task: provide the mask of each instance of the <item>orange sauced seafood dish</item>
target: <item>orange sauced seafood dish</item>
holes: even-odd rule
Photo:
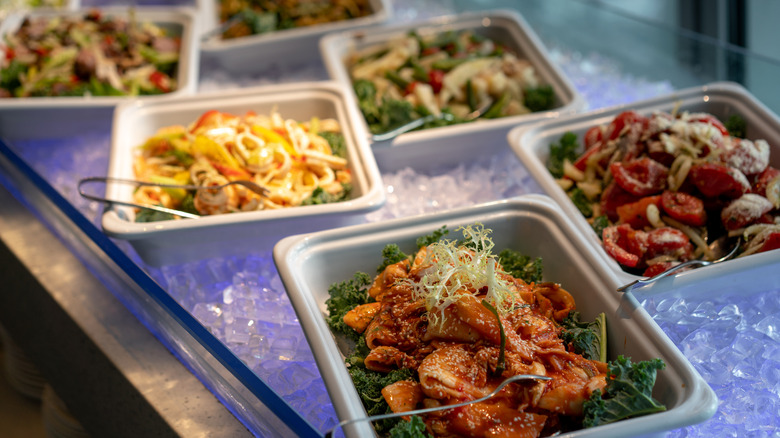
[[[348,198],[352,180],[347,158],[347,147],[338,120],[313,118],[305,123],[286,118],[274,110],[267,116],[249,112],[242,117],[212,109],[188,126],[177,125],[163,128],[139,147],[134,163],[134,171],[137,179],[158,184],[191,185],[203,187],[197,190],[143,186],[134,192],[134,202],[143,205],[154,205],[201,215],[206,215],[274,209],[342,201]],[[237,180],[253,181],[267,191],[261,195],[241,186],[233,185],[219,189],[207,189]],[[150,221],[171,219],[170,215],[142,210],[136,216],[136,221]]]
[[[463,228],[465,243],[441,239],[421,246],[416,254],[408,257],[391,244],[383,252],[385,262],[374,279],[358,272],[353,280],[331,286],[328,307],[331,328],[355,339],[357,346],[346,362],[362,400],[380,400],[380,404],[365,403],[369,415],[450,405],[487,396],[509,377],[523,373],[549,377],[549,381],[533,380],[511,383],[490,399],[454,409],[445,409],[392,427],[410,427],[409,423],[436,436],[545,436],[614,421],[638,414],[616,415],[611,405],[619,396],[609,384],[641,369],[642,382],[628,383],[652,392],[656,369],[664,368],[661,359],[633,364],[623,356],[613,363],[606,362],[605,323],[602,313],[593,323],[580,322],[573,296],[559,284],[525,280],[508,272],[504,265],[530,272],[533,279],[540,280],[540,260],[533,261],[507,249],[493,256],[489,231],[478,224]],[[665,409],[647,394],[651,403],[647,413]],[[381,434],[391,425],[379,423],[374,425]],[[372,394],[371,383],[380,388],[380,394]],[[350,296],[357,305],[347,305]]]

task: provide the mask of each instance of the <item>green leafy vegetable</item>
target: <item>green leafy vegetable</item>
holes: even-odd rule
[[[733,114],[725,121],[724,125],[727,130],[731,136],[739,138],[745,138],[747,134],[746,132],[747,128],[746,122],[744,118],[737,114]]]
[[[136,213],[135,222],[152,222],[168,220],[174,220],[174,215],[168,213],[152,210],[146,209],[142,209]]]
[[[583,426],[587,428],[615,422],[624,419],[663,411],[667,408],[652,397],[652,389],[655,383],[657,371],[665,368],[665,363],[659,358],[634,364],[627,358],[619,356],[616,361],[608,362],[607,385],[603,393],[599,390],[594,391],[593,396],[583,404],[584,412]]]
[[[345,138],[342,134],[334,132],[329,132],[319,132],[318,135],[325,139],[329,144],[331,148],[333,155],[343,158],[347,158],[347,150]]]
[[[601,215],[603,216],[596,217],[591,225],[591,226],[598,236],[601,238],[604,229],[610,225],[608,219],[606,215]]]
[[[382,104],[379,108],[379,121],[378,125],[372,126],[372,132],[379,133],[412,121],[418,118],[410,102],[405,100],[385,98]]]
[[[445,225],[434,231],[428,235],[419,237],[416,242],[418,248],[422,248],[440,240],[443,237],[449,233],[449,231]]]
[[[414,371],[405,368],[392,371],[386,374],[379,372],[368,370],[360,366],[351,366],[348,371],[352,379],[358,393],[369,416],[385,414],[392,412],[389,406],[382,395],[381,390],[385,387],[398,381],[412,379],[416,376]],[[394,425],[401,421],[399,417],[383,420],[372,423],[376,431],[381,434],[387,433]]]
[[[542,261],[539,257],[532,259],[530,256],[524,255],[518,251],[511,249],[504,249],[499,254],[499,262],[505,271],[516,278],[522,279],[528,283],[538,283],[542,281],[543,274]]]
[[[352,187],[350,183],[342,183],[343,190],[337,194],[333,194],[326,191],[320,186],[314,189],[311,196],[308,197],[301,201],[301,205],[316,205],[325,204],[343,201],[343,200],[347,199]]]
[[[368,274],[361,272],[354,273],[353,279],[331,285],[328,290],[330,296],[325,302],[328,314],[327,323],[333,332],[345,335],[351,339],[356,341],[360,338],[360,334],[343,322],[344,315],[356,306],[375,301],[367,293],[367,288],[372,283],[372,279]]]
[[[369,125],[379,123],[379,109],[376,100],[376,87],[370,80],[360,79],[353,82],[353,88],[357,96],[359,107],[366,120]]]
[[[578,144],[576,134],[567,131],[561,138],[559,142],[550,145],[550,155],[547,163],[547,167],[551,174],[556,178],[560,178],[564,176],[563,169],[564,161],[574,162],[577,157],[577,152]]]
[[[569,197],[580,212],[584,216],[587,218],[591,217],[593,215],[593,211],[592,204],[585,194],[581,188],[575,187],[567,193]]]
[[[388,244],[383,248],[382,252],[383,262],[378,267],[376,272],[380,273],[383,271],[389,266],[409,258],[410,257],[401,251],[397,244]]]
[[[489,310],[495,317],[498,322],[500,334],[500,348],[496,366],[494,373],[495,376],[501,376],[505,368],[505,355],[506,337],[503,325],[500,317],[496,308],[489,303],[483,299],[480,303]]]
[[[410,421],[401,421],[389,431],[389,438],[432,438],[432,436],[427,432],[425,424],[421,417],[415,415],[410,418]]]
[[[593,322],[587,322],[581,321],[579,312],[571,311],[569,314],[561,323],[563,330],[560,336],[565,345],[569,346],[574,352],[592,360],[606,361],[606,322],[604,313],[600,313]]]
[[[525,90],[525,98],[524,103],[527,108],[533,112],[544,111],[554,108],[555,104],[555,96],[553,88],[549,85],[543,85],[535,88],[529,88]]]

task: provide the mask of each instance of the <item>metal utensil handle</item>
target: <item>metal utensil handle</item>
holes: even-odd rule
[[[531,374],[521,374],[512,376],[506,379],[489,394],[480,398],[450,405],[445,405],[409,411],[384,414],[346,420],[342,421],[331,429],[325,434],[325,438],[330,438],[336,430],[350,424],[366,421],[370,422],[397,417],[418,415],[423,414],[456,408],[488,400],[500,392],[508,384],[516,381],[525,380],[551,380],[551,377]]]
[[[428,115],[428,116],[416,119],[408,123],[386,132],[380,134],[376,134],[372,135],[372,140],[377,141],[383,141],[391,139],[399,135],[420,127],[427,123],[435,120],[439,118],[438,116],[434,115]]]
[[[674,266],[654,276],[648,278],[638,279],[618,288],[617,291],[624,292],[633,289],[634,286],[639,286],[649,284],[674,273],[681,269],[686,267],[699,265],[702,266],[706,266],[713,263],[713,262],[701,260],[689,260],[691,261],[684,262]]]
[[[162,206],[146,205],[123,201],[110,199],[89,194],[85,192],[82,186],[87,183],[102,182],[100,183],[114,182],[132,184],[138,186],[153,186],[177,188],[183,188],[187,186],[145,183],[141,181],[108,177],[89,177],[79,180],[77,187],[80,196],[87,199],[103,203],[120,205],[124,206],[144,209],[171,214],[182,217],[194,219],[202,217],[188,212],[167,208]]]

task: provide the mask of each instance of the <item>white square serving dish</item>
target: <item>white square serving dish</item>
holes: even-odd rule
[[[37,97],[0,99],[0,109],[27,110],[35,110],[57,108],[77,108],[112,107],[121,102],[131,99],[155,101],[192,94],[197,90],[197,82],[199,70],[199,54],[196,36],[198,32],[194,12],[191,8],[181,7],[132,7],[109,6],[102,8],[83,8],[62,10],[46,9],[15,13],[0,23],[0,53],[5,54],[3,37],[16,31],[25,18],[80,17],[93,10],[99,11],[101,15],[128,19],[132,11],[135,20],[141,23],[148,22],[159,26],[171,35],[179,37],[181,41],[178,64],[175,77],[178,86],[170,92],[151,96],[123,97],[100,96],[56,97]]]
[[[250,74],[262,71],[274,65],[290,66],[315,63],[319,64],[321,59],[318,47],[319,38],[328,33],[379,26],[393,16],[392,2],[388,0],[368,0],[371,13],[363,17],[271,32],[236,38],[224,39],[219,36],[220,21],[219,10],[221,0],[197,0],[202,33],[200,47],[205,60],[213,61],[223,68],[235,74]]]
[[[728,82],[717,82],[702,86],[679,90],[667,95],[627,104],[541,122],[532,125],[517,127],[508,133],[508,143],[546,194],[558,202],[586,239],[597,249],[596,253],[600,262],[605,264],[623,284],[642,278],[624,271],[616,261],[603,250],[600,238],[546,168],[551,143],[558,142],[565,132],[574,132],[580,140],[590,127],[610,122],[618,114],[627,110],[633,110],[640,114],[648,115],[656,111],[672,112],[676,108],[681,111],[710,113],[724,121],[732,114],[741,115],[747,123],[747,139],[764,139],[770,144],[770,166],[780,167],[780,118],[740,85]],[[780,287],[780,277],[771,274],[780,264],[780,251],[770,251],[720,263],[715,266],[703,267],[684,272],[643,287],[643,292],[664,291],[684,285],[702,288],[721,286],[730,283],[734,287]],[[768,275],[755,275],[765,271]]]
[[[450,232],[448,239],[459,239],[458,227],[480,222],[491,231],[496,253],[509,247],[532,257],[542,257],[544,280],[559,283],[572,294],[584,320],[592,320],[600,312],[606,313],[609,361],[620,355],[630,356],[634,361],[662,358],[667,367],[659,372],[653,396],[666,405],[667,411],[566,434],[573,437],[608,437],[658,435],[662,432],[706,421],[717,409],[717,396],[633,297],[615,293],[615,280],[607,267],[593,262],[596,250],[586,241],[560,208],[548,196],[530,195],[441,213],[359,225],[309,234],[285,237],[274,248],[274,260],[313,351],[340,420],[363,418],[366,414],[345,366],[343,353],[325,321],[329,285],[350,279],[358,270],[373,276],[382,260],[381,250],[386,244],[395,243],[406,253],[414,252],[416,238],[429,234],[445,225]],[[370,436],[372,431],[364,421],[346,428],[347,436]]]
[[[336,203],[206,216],[195,219],[170,220],[136,224],[133,209],[115,205],[104,212],[102,223],[104,232],[112,237],[128,240],[147,263],[158,265],[227,254],[261,250],[264,245],[268,245],[267,251],[281,237],[299,232],[318,230],[363,222],[365,214],[381,207],[385,201],[384,187],[375,161],[367,142],[353,133],[356,115],[346,104],[343,88],[331,82],[313,82],[259,87],[193,96],[162,102],[137,102],[120,105],[115,112],[108,177],[134,179],[133,159],[138,147],[162,127],[174,125],[188,125],[208,110],[217,110],[239,116],[251,111],[260,114],[270,114],[274,109],[287,120],[307,121],[313,118],[333,118],[339,122],[346,142],[348,166],[352,176],[353,189],[349,199]],[[110,183],[106,187],[106,198],[131,203],[134,185]]]
[[[446,160],[446,148],[453,138],[471,147],[489,150],[505,145],[505,133],[514,126],[579,111],[584,107],[585,101],[560,68],[551,61],[547,50],[531,28],[517,12],[509,10],[495,10],[491,11],[468,12],[455,15],[441,16],[409,23],[397,24],[370,31],[361,30],[329,34],[321,39],[320,47],[325,65],[331,78],[350,87],[353,105],[357,106],[358,99],[352,87],[352,79],[346,62],[350,55],[370,47],[385,44],[394,39],[414,31],[421,36],[434,35],[449,31],[463,31],[470,30],[477,34],[502,43],[517,54],[518,58],[528,60],[535,70],[542,84],[549,84],[554,90],[556,106],[552,110],[492,119],[483,119],[473,122],[409,132],[401,135],[390,141],[379,142],[374,144],[383,147],[403,148],[399,153],[411,152],[419,146],[405,148],[406,141],[427,145],[419,147],[442,148],[442,159]],[[371,135],[365,119],[361,117],[360,126],[365,136]]]

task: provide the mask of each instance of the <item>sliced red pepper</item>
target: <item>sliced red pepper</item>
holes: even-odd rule
[[[162,92],[167,93],[171,91],[170,85],[170,81],[168,80],[167,76],[160,72],[156,70],[150,74],[149,78],[150,82]]]
[[[213,118],[219,117],[220,112],[216,110],[209,110],[202,114],[194,124],[190,132],[195,132],[200,128],[207,125]]]
[[[434,93],[437,94],[440,92],[443,85],[443,80],[445,75],[444,71],[436,69],[432,69],[428,74],[429,78],[429,83],[432,88]]]
[[[419,82],[417,81],[411,81],[406,87],[404,91],[404,94],[407,95],[414,93],[414,91],[416,87]]]
[[[750,190],[750,185],[744,174],[736,169],[722,164],[712,163],[695,164],[691,169],[688,178],[692,181],[698,190],[706,197],[712,197],[725,196],[731,198],[737,198]]]
[[[661,198],[660,194],[655,196],[649,196],[632,203],[622,205],[616,208],[619,219],[619,223],[628,223],[633,228],[639,230],[651,225],[647,218],[647,207],[652,204],[660,209],[661,202]]]
[[[705,226],[707,219],[703,201],[695,196],[681,192],[674,192],[667,190],[661,196],[661,206],[664,212],[672,218],[688,225],[695,226]]]
[[[647,157],[645,157],[625,162],[615,162],[610,165],[610,170],[618,185],[628,192],[636,196],[642,197],[659,193],[665,189],[667,181],[668,169],[667,167]]]

